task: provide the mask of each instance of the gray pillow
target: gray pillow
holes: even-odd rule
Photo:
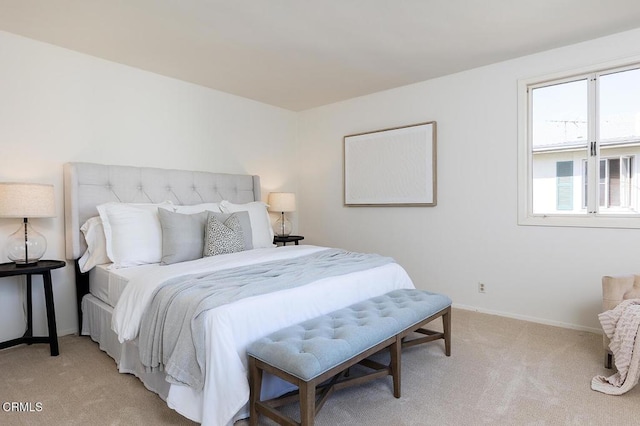
[[[254,248],[252,240],[252,231],[249,213],[246,211],[242,211],[240,212],[231,213],[229,214],[225,213],[209,212],[210,215],[212,215],[221,222],[224,223],[233,213],[238,217],[243,232],[244,242],[244,250],[249,250]]]
[[[176,213],[159,207],[158,213],[162,231],[162,253],[161,264],[165,265],[202,258],[204,246],[204,240],[205,228],[209,212],[205,211],[197,214],[186,214]]]
[[[226,219],[224,223],[217,219],[214,214],[209,214],[205,232],[204,257],[238,252],[245,250],[243,232],[239,218],[236,214],[232,214]]]

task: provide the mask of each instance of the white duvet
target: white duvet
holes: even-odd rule
[[[405,270],[396,263],[392,263],[364,271],[319,280],[300,287],[247,298],[212,310],[207,313],[205,323],[206,333],[205,338],[207,373],[202,391],[197,391],[185,386],[171,385],[167,400],[168,405],[186,417],[206,425],[225,425],[248,415],[247,403],[249,398],[248,370],[245,349],[248,344],[274,331],[396,289],[415,287]],[[310,254],[326,248],[309,245],[250,250],[238,253],[216,256],[170,265],[149,265],[118,271],[129,281],[114,309],[112,327],[121,342],[136,339],[143,313],[155,289],[166,280],[180,275],[211,271]],[[274,378],[265,378],[269,394],[264,397],[274,396],[286,389],[286,385]]]

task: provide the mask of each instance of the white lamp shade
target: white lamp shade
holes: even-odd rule
[[[54,189],[53,185],[46,184],[24,183],[0,183],[0,217],[5,218],[42,218],[55,217],[56,213],[55,208],[55,202]]]
[[[273,192],[269,194],[268,199],[269,210],[275,212],[291,212],[296,210],[295,194],[287,192]]]

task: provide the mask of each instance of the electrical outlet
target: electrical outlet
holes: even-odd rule
[[[486,293],[486,287],[484,283],[480,282],[478,282],[478,292],[481,293]]]

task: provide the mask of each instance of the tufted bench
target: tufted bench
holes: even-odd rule
[[[251,344],[248,348],[250,379],[250,425],[257,425],[259,412],[282,424],[299,424],[274,408],[290,402],[294,398],[300,398],[301,425],[313,425],[315,416],[331,393],[335,390],[389,375],[393,377],[393,393],[396,398],[400,398],[400,380],[401,348],[440,339],[445,339],[445,354],[450,356],[450,310],[451,300],[446,296],[415,289],[399,289],[278,331]],[[299,387],[298,393],[267,401],[260,400],[263,372],[271,373]],[[366,358],[387,348],[390,350],[390,365],[384,365]],[[443,318],[443,332],[430,331],[421,327],[439,317]],[[373,371],[355,377],[347,376],[349,367],[360,364]],[[316,404],[316,387],[322,390],[319,400]],[[412,333],[421,333],[422,337],[408,339]]]

